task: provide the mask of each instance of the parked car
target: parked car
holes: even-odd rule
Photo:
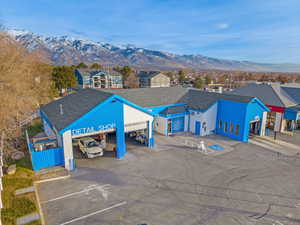
[[[93,158],[103,156],[103,146],[97,142],[97,141],[92,138],[88,137],[86,137],[80,139],[78,145],[81,152],[88,158]]]
[[[146,141],[147,139],[145,135],[137,135],[135,138],[135,140],[141,144],[146,144]]]

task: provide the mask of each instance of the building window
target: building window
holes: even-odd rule
[[[228,131],[228,124],[229,123],[225,122],[224,131],[226,134]]]
[[[230,126],[230,133],[234,133],[234,125],[231,121]]]
[[[239,135],[240,125],[238,123],[236,126],[235,135],[238,136]]]
[[[202,125],[204,132],[206,132],[206,127],[207,129],[206,125],[206,122],[203,122]]]
[[[219,120],[219,129],[222,129],[222,120]]]

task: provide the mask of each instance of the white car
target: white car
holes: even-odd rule
[[[88,158],[93,158],[103,156],[103,146],[98,143],[97,141],[92,138],[88,137],[84,138],[81,138],[78,143],[80,151]]]

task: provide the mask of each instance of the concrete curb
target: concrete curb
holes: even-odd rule
[[[36,221],[40,219],[40,214],[37,212],[33,213],[32,213],[28,215],[27,215],[17,218],[16,223],[18,225],[25,225],[32,222]]]
[[[33,182],[37,184],[42,183],[53,181],[62,179],[66,179],[72,177],[69,175],[65,175],[67,176],[64,176],[53,178],[42,180]]]
[[[38,206],[38,210],[40,215],[41,224],[44,225],[45,225],[45,223],[44,214],[43,214],[41,206],[39,197],[38,193],[37,184],[34,182],[33,184],[35,188],[35,194]]]
[[[281,146],[282,147],[289,147],[299,152],[300,152],[299,148],[300,147],[294,144],[290,143],[289,143],[285,141],[279,140],[277,139],[275,140],[269,137],[259,137],[259,138],[272,142]]]

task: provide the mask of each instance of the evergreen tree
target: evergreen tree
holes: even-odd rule
[[[89,67],[84,63],[83,62],[79,63],[76,67],[76,68],[81,69],[86,69]]]
[[[90,69],[103,69],[103,66],[97,63],[93,63],[90,67]]]
[[[197,77],[194,82],[194,86],[193,84],[194,88],[199,88],[200,89],[204,87],[204,83],[201,77]]]
[[[76,86],[77,84],[77,80],[74,74],[74,70],[71,67],[67,66],[57,66],[53,68],[52,75],[52,79],[56,88],[59,90],[65,89],[68,88],[72,88]]]
[[[178,80],[181,84],[182,83],[187,80],[186,74],[185,71],[181,70],[179,70],[178,75]]]
[[[123,80],[123,82],[127,80],[127,79],[134,71],[132,68],[126,65],[127,66],[119,67],[114,68],[114,70],[122,74]]]
[[[211,84],[212,80],[211,76],[210,75],[206,75],[205,78],[205,83],[206,85]]]

